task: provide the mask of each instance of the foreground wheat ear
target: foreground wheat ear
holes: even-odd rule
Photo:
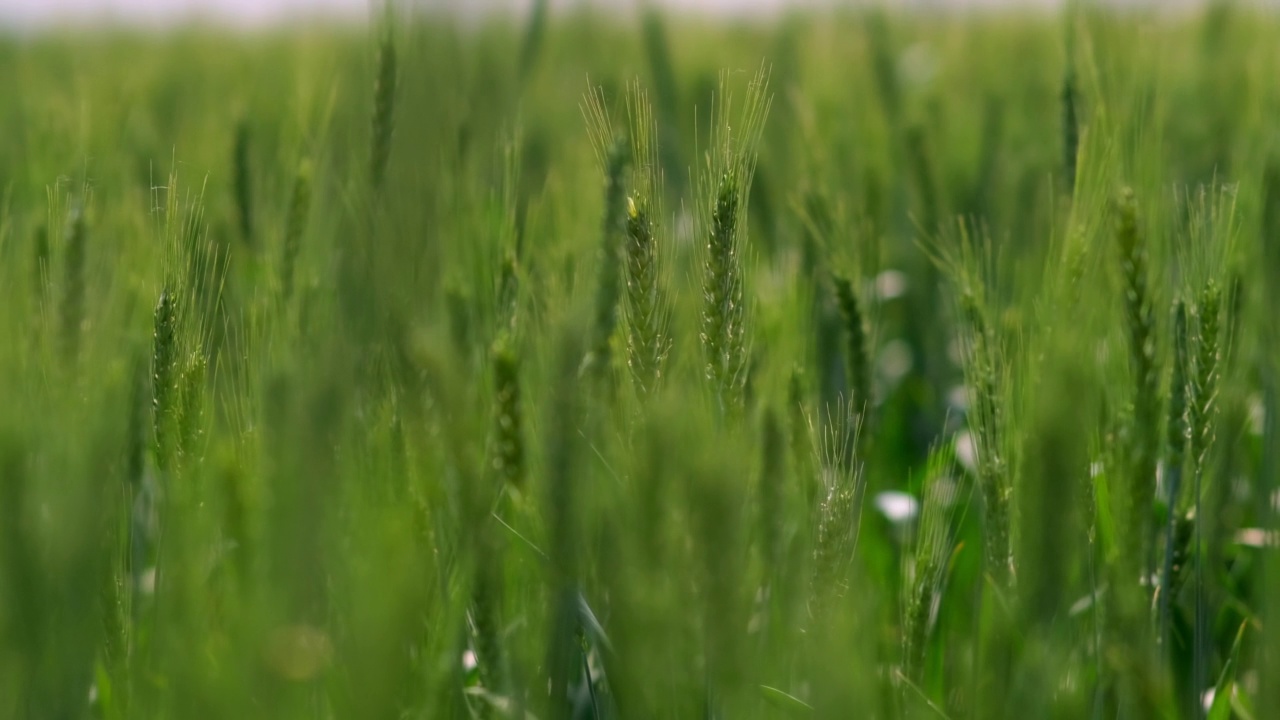
[[[152,383],[153,445],[157,463],[163,468],[170,462],[175,443],[173,421],[177,414],[176,401],[177,379],[175,373],[179,347],[179,338],[177,298],[172,285],[167,285],[161,292],[154,311],[152,363],[151,367]]]
[[[626,212],[625,175],[631,160],[630,144],[614,128],[601,88],[591,88],[582,104],[582,110],[603,178],[604,196],[597,266],[598,277],[594,313],[594,326],[583,367],[598,375],[606,374],[611,365],[611,344],[617,324],[624,243],[628,230],[628,217]]]
[[[991,305],[995,287],[993,245],[985,229],[965,221],[959,221],[948,228],[936,245],[927,249],[935,263],[949,279],[955,293],[954,306],[959,328],[958,345],[965,383],[966,419],[983,509],[983,542],[986,571],[1001,590],[1012,590],[1015,578],[1012,545],[1013,482],[1007,458],[1009,437],[1005,412],[1008,369],[1001,342],[992,319],[994,310]]]
[[[727,74],[722,74],[712,118],[712,129],[704,165],[697,181],[700,229],[706,239],[702,254],[702,293],[701,336],[705,360],[705,375],[723,408],[736,408],[742,404],[749,344],[745,284],[747,240],[748,202],[757,159],[757,148],[771,103],[768,93],[768,69],[763,67],[751,81],[734,130],[734,104]]]
[[[637,389],[642,393],[652,392],[662,378],[663,367],[671,345],[669,334],[670,304],[663,286],[667,247],[664,237],[663,195],[664,191],[656,122],[647,94],[636,81],[628,94],[627,102],[629,133],[634,170],[631,194],[627,201],[626,238],[626,306],[628,363]]]
[[[1152,559],[1150,553],[1154,541],[1152,512],[1156,491],[1156,468],[1159,439],[1160,398],[1159,389],[1160,370],[1156,361],[1157,332],[1150,288],[1147,241],[1139,226],[1137,203],[1132,189],[1124,188],[1114,203],[1115,235],[1119,257],[1130,363],[1134,386],[1132,397],[1133,417],[1130,450],[1126,453],[1125,492],[1123,497],[1126,507],[1124,529],[1127,546],[1123,557],[1132,565],[1124,573],[1135,578],[1141,568],[1149,568]]]

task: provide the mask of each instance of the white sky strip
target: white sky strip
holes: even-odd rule
[[[368,19],[371,4],[381,5],[381,0],[0,0],[0,25],[29,28],[63,25],[98,26],[103,22],[145,26],[163,26],[200,21],[247,27],[282,25],[310,18],[346,20]],[[717,15],[768,15],[792,8],[840,4],[842,0],[655,0],[669,10]],[[1066,0],[880,0],[887,5],[918,10],[1017,7],[1055,8],[1063,5]],[[494,12],[527,13],[535,0],[410,0],[413,4],[435,10],[449,10],[473,15]],[[638,0],[551,0],[554,8],[571,8],[587,2],[633,9],[638,6]],[[1203,0],[1106,0],[1112,5],[1155,4],[1164,7],[1187,7],[1202,4]]]

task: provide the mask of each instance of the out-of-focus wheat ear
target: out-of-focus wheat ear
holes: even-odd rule
[[[897,54],[893,46],[893,37],[886,10],[877,5],[866,16],[867,26],[865,31],[871,56],[870,60],[877,88],[886,118],[892,120],[900,117],[899,109],[901,105],[901,90],[896,58]]]
[[[818,493],[819,481],[818,474],[813,472],[813,443],[810,433],[808,409],[808,388],[803,369],[796,365],[791,367],[791,373],[787,380],[787,445],[791,455],[792,477],[800,478],[803,483],[804,507],[814,507],[818,505]]]
[[[671,50],[660,9],[655,3],[646,3],[642,11],[641,28],[643,43],[655,89],[655,103],[661,122],[660,164],[665,176],[672,182],[674,194],[682,196],[686,180],[682,154],[680,150],[680,133],[675,130],[681,122],[680,88],[673,62]]]
[[[74,362],[79,352],[85,306],[85,269],[88,231],[83,204],[76,204],[71,209],[67,220],[63,266],[62,302],[60,309],[61,340],[63,355],[70,362]]]
[[[508,248],[503,254],[497,282],[496,294],[499,324],[509,331],[515,331],[518,319],[520,278],[516,250]]]
[[[785,514],[785,504],[784,483],[786,478],[787,452],[787,440],[776,412],[771,407],[765,409],[761,425],[761,467],[758,497],[759,527],[761,558],[765,566],[765,578],[772,578],[780,571]]]
[[[300,251],[302,238],[306,230],[312,199],[312,163],[305,158],[299,166],[294,180],[286,226],[279,277],[283,299],[287,303],[292,295],[294,285],[297,260]]]
[[[1001,588],[1007,588],[1013,580],[1011,533],[1011,483],[1004,451],[1005,432],[1000,377],[1000,357],[985,304],[973,288],[960,293],[960,307],[966,326],[966,336],[963,342],[966,379],[972,407],[971,429],[976,451],[979,482],[983,499],[983,528],[987,570]]]
[[[903,674],[918,685],[923,674],[928,642],[935,624],[948,564],[952,551],[951,509],[957,497],[951,470],[939,453],[934,453],[922,491],[922,508],[912,553],[904,558],[906,565],[903,575],[905,579],[903,615]]]
[[[529,78],[536,67],[544,46],[550,14],[550,0],[534,0],[532,10],[525,31],[519,56],[520,60],[519,77],[521,86],[527,84]]]
[[[374,92],[369,161],[370,183],[375,193],[381,191],[385,176],[392,142],[398,75],[396,48],[390,26],[384,32],[379,45]]]
[[[806,479],[803,488],[806,508],[815,507],[817,500],[817,489],[820,484],[811,469],[813,455],[809,421],[806,412],[807,387],[804,372],[798,365],[792,368],[788,382],[787,401],[787,417],[791,458],[795,476]]]
[[[1128,545],[1120,556],[1131,565],[1124,574],[1133,579],[1153,560],[1149,549],[1154,539],[1152,515],[1156,485],[1156,465],[1159,441],[1160,417],[1159,376],[1156,360],[1156,326],[1149,287],[1147,242],[1138,225],[1137,206],[1132,190],[1125,187],[1115,205],[1115,235],[1118,248],[1123,287],[1131,373],[1134,384],[1132,446],[1126,477],[1127,489],[1125,494],[1126,516],[1122,525]]]
[[[630,143],[616,130],[601,89],[593,86],[588,92],[580,106],[604,185],[604,203],[601,221],[601,233],[597,261],[597,282],[593,326],[581,369],[599,375],[607,373],[611,363],[611,344],[618,318],[623,257],[628,218],[626,210],[625,174],[632,159]]]
[[[872,370],[869,351],[870,345],[861,301],[852,283],[847,277],[835,276],[834,281],[837,298],[845,327],[846,353],[846,366],[849,377],[848,381],[853,411],[863,419],[863,429],[866,430],[866,419],[874,405],[871,390]]]
[[[1068,64],[1064,73],[1061,92],[1064,187],[1069,196],[1074,196],[1079,148],[1079,121],[1078,117],[1076,75],[1073,61],[1068,58]]]
[[[466,290],[454,281],[447,281],[445,289],[445,309],[448,319],[449,337],[455,351],[460,358],[470,358],[474,352],[473,343],[473,304]]]
[[[48,227],[45,223],[39,223],[33,232],[32,239],[32,287],[34,291],[34,299],[38,308],[42,308],[46,301],[49,279],[50,247]]]
[[[509,338],[502,336],[495,342],[491,355],[491,359],[494,387],[494,408],[490,461],[493,472],[504,483],[515,488],[523,488],[526,473],[518,357],[512,346]]]
[[[860,525],[861,509],[866,484],[861,465],[843,462],[850,452],[849,445],[857,443],[857,417],[842,400],[834,408],[828,407],[828,420],[817,429],[810,427],[810,434],[813,439],[817,470],[820,474],[814,539],[813,568],[810,593],[811,613],[820,618],[830,612],[836,602],[847,590],[848,571],[854,558]]]
[[[238,227],[242,240],[251,248],[254,244],[253,181],[251,162],[251,130],[249,122],[247,117],[236,124],[233,152],[233,178]]]
[[[931,233],[937,230],[942,217],[942,208],[934,159],[925,129],[919,125],[912,125],[906,131],[904,139],[907,163],[920,207],[920,224],[926,233]]]
[[[175,371],[179,348],[179,313],[177,296],[172,285],[166,285],[162,291],[155,307],[153,321],[153,343],[151,368],[152,389],[153,450],[158,467],[169,469],[176,448],[173,421],[177,414],[177,380]]]
[[[985,570],[1002,591],[1011,590],[1015,580],[1013,561],[1013,481],[1008,459],[1009,453],[1005,409],[1008,378],[1003,349],[991,318],[994,313],[989,298],[996,281],[990,242],[981,227],[959,222],[956,240],[939,242],[932,250],[934,263],[950,276],[956,290],[955,305],[958,318],[958,339],[969,407],[965,414],[975,456],[977,480],[982,499],[982,524]]]

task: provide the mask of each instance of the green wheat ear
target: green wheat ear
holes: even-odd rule
[[[1079,126],[1076,79],[1074,65],[1068,59],[1068,66],[1064,73],[1061,92],[1064,184],[1068,194],[1073,196],[1076,181],[1079,146]]]
[[[178,454],[185,464],[195,459],[197,443],[200,439],[204,415],[205,401],[204,397],[208,363],[203,350],[198,348],[188,356],[179,379],[180,402],[177,414],[177,430]]]
[[[663,366],[671,346],[669,331],[670,305],[662,286],[664,244],[661,239],[663,183],[657,140],[657,128],[648,97],[637,82],[628,95],[628,117],[634,167],[634,195],[627,198],[625,254],[627,339],[628,361],[637,390],[643,393],[652,392],[661,379]]]
[[[584,359],[583,368],[590,368],[597,373],[604,373],[611,364],[611,342],[617,324],[624,245],[628,224],[624,176],[631,160],[630,146],[622,137],[616,135],[600,88],[593,88],[581,105],[589,134],[604,178],[604,203],[598,259],[598,277],[594,313],[593,329],[587,355]]]
[[[519,378],[519,360],[508,338],[504,337],[495,342],[491,355],[491,359],[494,387],[494,408],[490,460],[492,470],[501,481],[512,487],[523,488],[525,477],[525,452],[522,425],[522,408]]]
[[[312,166],[310,161],[304,159],[299,165],[294,181],[286,226],[280,271],[280,279],[283,299],[287,302],[291,297],[295,281],[296,264],[300,249],[302,237],[305,232],[312,199]]]
[[[63,266],[64,271],[62,304],[60,309],[61,335],[64,357],[73,361],[78,355],[85,309],[85,259],[87,248],[87,227],[84,207],[78,203],[71,210],[67,220]]]
[[[371,140],[369,161],[370,183],[375,192],[381,191],[389,158],[394,127],[394,118],[397,83],[397,59],[396,48],[389,28],[384,34],[380,42],[377,58],[377,71],[374,89],[374,107],[371,124]]]
[[[837,275],[834,279],[836,294],[845,328],[845,339],[847,343],[846,361],[850,390],[854,411],[864,419],[872,407],[871,386],[872,367],[870,360],[868,335],[861,301],[850,280]]]
[[[1127,514],[1123,525],[1129,545],[1123,556],[1133,564],[1134,573],[1148,561],[1153,529],[1151,511],[1154,503],[1160,414],[1159,373],[1156,361],[1156,326],[1149,287],[1147,242],[1138,225],[1136,203],[1132,189],[1125,188],[1115,204],[1115,233],[1123,284],[1125,316],[1128,333],[1130,364],[1134,380],[1132,449],[1128,474]]]
[[[177,298],[171,285],[166,285],[162,291],[155,307],[153,320],[152,385],[153,450],[158,464],[163,468],[167,468],[176,449],[173,422],[177,415],[177,389],[176,366],[178,351],[178,322],[179,318]]]
[[[1218,395],[1225,366],[1223,356],[1231,344],[1232,292],[1228,272],[1238,228],[1235,213],[1235,192],[1225,188],[1201,188],[1186,200],[1188,237],[1177,247],[1181,268],[1184,275],[1182,293],[1187,302],[1187,372],[1186,471],[1190,480],[1189,497],[1180,510],[1173,533],[1175,559],[1171,563],[1180,570],[1169,577],[1171,598],[1176,598],[1189,573],[1182,567],[1193,569],[1194,590],[1192,636],[1197,642],[1208,632],[1210,603],[1206,595],[1207,579],[1212,574],[1205,561],[1213,554],[1206,551],[1204,535],[1222,521],[1206,505],[1206,481],[1212,479],[1214,465],[1210,457],[1218,431]],[[1205,687],[1210,681],[1204,652],[1194,652],[1188,689]],[[1182,700],[1190,705],[1198,694],[1188,691]]]
[[[727,173],[721,177],[712,212],[704,263],[703,294],[702,339],[706,355],[706,377],[722,395],[738,386],[745,361],[745,349],[742,331],[743,317],[743,297],[741,260],[737,243],[738,212],[740,204],[739,189],[734,176]]]
[[[935,247],[927,248],[937,266],[948,275],[955,290],[955,307],[958,318],[961,359],[970,406],[967,423],[975,452],[976,472],[983,508],[983,539],[985,568],[1001,589],[1010,589],[1014,581],[1012,538],[1012,476],[1007,458],[1009,431],[1003,410],[1007,383],[1007,365],[993,322],[989,296],[996,281],[991,242],[983,229],[962,220],[956,224],[956,237],[945,236]]]
[[[233,177],[238,226],[243,241],[251,247],[254,243],[254,232],[252,173],[250,158],[251,144],[250,128],[247,118],[237,124],[235,132],[233,152]]]
[[[1195,322],[1195,331],[1193,338],[1194,371],[1191,376],[1188,416],[1189,458],[1192,464],[1194,477],[1200,477],[1205,469],[1208,453],[1215,438],[1214,432],[1220,371],[1221,343],[1222,288],[1211,277],[1201,290],[1192,311]]]
[[[930,461],[922,492],[921,510],[912,554],[904,559],[904,564],[910,562],[902,574],[906,580],[903,620],[903,671],[907,678],[918,683],[924,671],[927,644],[934,627],[948,563],[953,547],[951,524],[951,508],[956,492],[951,477],[952,469],[940,453],[935,452]]]
[[[816,460],[814,467],[819,472],[812,573],[810,583],[811,610],[817,618],[826,615],[847,589],[847,575],[853,559],[859,533],[861,510],[866,484],[862,464],[844,462],[858,441],[859,427],[856,416],[842,399],[832,408],[827,408],[829,419],[816,430],[810,422],[810,435]]]
[[[713,133],[706,166],[699,180],[699,189],[704,198],[701,223],[706,241],[703,251],[701,338],[704,351],[705,374],[723,409],[740,407],[743,401],[749,340],[744,286],[747,213],[747,203],[756,165],[756,150],[770,106],[767,69],[762,68],[750,83],[737,132],[731,129],[732,100],[727,90],[727,77],[722,75],[719,95],[713,117]]]
[[[623,204],[624,198],[623,177],[628,161],[628,155],[625,144],[618,140],[609,151],[605,179],[605,205],[602,223],[599,257],[599,277],[595,307],[595,325],[591,352],[594,366],[602,372],[610,366],[610,343],[617,324],[619,296],[621,254],[620,229],[623,223]]]

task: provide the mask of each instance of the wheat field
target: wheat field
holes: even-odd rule
[[[367,27],[317,24],[269,29],[51,30],[0,37],[0,714],[4,718],[1268,718],[1280,704],[1280,424],[1280,334],[1280,15],[1225,0],[1179,14],[1072,3],[1060,10],[930,14],[872,7],[789,12],[769,21],[592,7],[467,19],[387,5]]]

